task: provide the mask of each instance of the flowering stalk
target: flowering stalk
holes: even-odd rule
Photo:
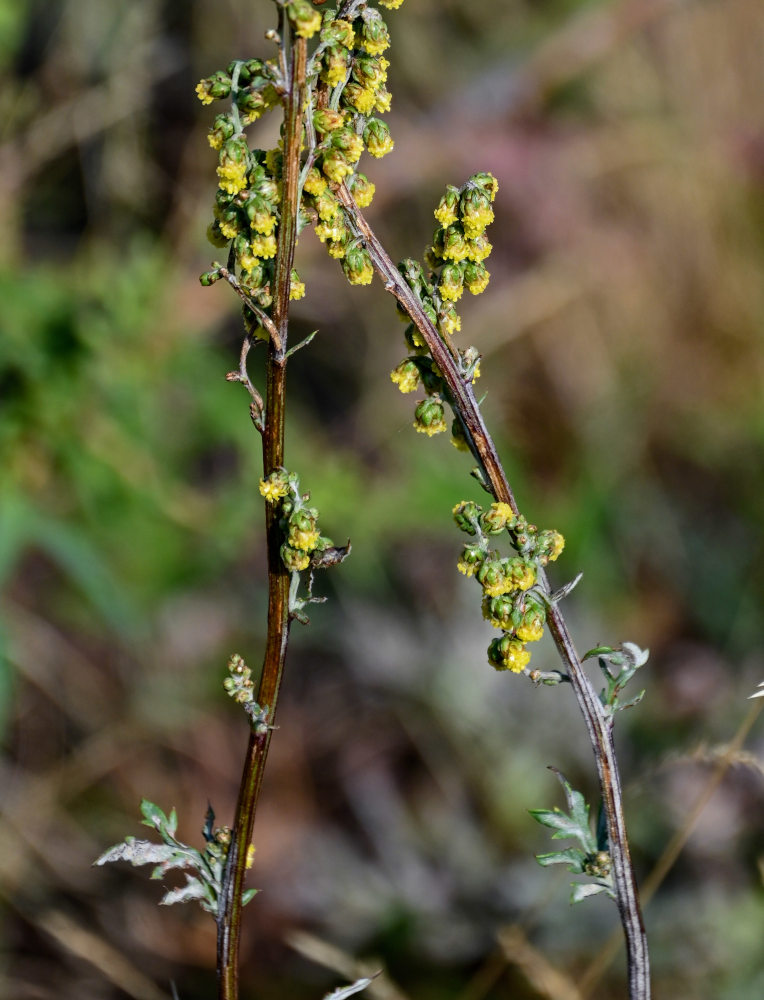
[[[547,613],[547,622],[583,715],[594,754],[607,824],[609,849],[612,859],[615,894],[626,942],[630,1000],[650,1000],[649,960],[647,943],[625,826],[620,780],[613,739],[613,714],[608,714],[585,673],[563,616],[556,602],[549,601]],[[507,504],[516,517],[520,512],[493,441],[486,427],[469,378],[465,377],[447,343],[426,313],[422,303],[384,249],[344,185],[338,189],[338,197],[357,231],[361,235],[375,270],[414,324],[438,368],[449,393],[452,407],[465,429],[469,448],[478,461],[484,484],[498,502]],[[539,568],[538,579],[547,594],[549,589],[543,569]]]
[[[552,594],[544,568],[561,554],[565,539],[555,530],[540,531],[522,516],[472,389],[481,369],[476,348],[458,349],[448,339],[462,327],[455,305],[464,292],[482,294],[490,278],[485,262],[492,250],[485,231],[494,218],[492,205],[498,185],[491,173],[476,173],[460,188],[449,185],[434,213],[439,225],[422,263],[406,259],[396,268],[360,211],[371,203],[375,187],[356,167],[364,151],[378,159],[395,145],[382,115],[392,102],[386,84],[389,32],[379,9],[366,0],[344,0],[337,10],[323,8],[323,0],[275,0],[280,29],[267,35],[277,46],[277,59],[237,61],[198,84],[197,94],[204,104],[230,99],[230,109],[216,116],[208,137],[218,156],[218,185],[209,240],[228,251],[228,261],[201,276],[202,285],[224,279],[241,298],[247,331],[237,369],[226,376],[248,389],[252,421],[262,437],[268,580],[268,618],[263,667],[257,694],[250,670],[240,656],[232,657],[224,687],[250,718],[250,735],[232,830],[205,827],[208,846],[203,854],[174,839],[175,820],[148,802],[146,815],[165,840],[164,846],[127,839],[102,860],[161,861],[159,872],[193,863],[199,873],[180,894],[201,900],[218,922],[218,984],[220,1000],[237,1000],[239,940],[245,873],[252,861],[251,837],[293,618],[305,622],[304,607],[312,601],[312,571],[340,563],[348,553],[320,533],[317,512],[284,462],[286,362],[297,347],[288,348],[288,301],[305,293],[293,264],[298,232],[311,225],[351,284],[368,284],[377,272],[408,324],[405,336],[410,354],[391,374],[403,393],[422,387],[426,396],[416,403],[414,428],[429,437],[447,431],[446,408],[453,410],[452,442],[476,458],[474,474],[494,500],[487,510],[470,500],[456,505],[453,519],[469,537],[457,567],[481,586],[483,616],[502,633],[489,645],[488,660],[497,669],[526,675],[537,684],[571,683],[584,718],[595,756],[603,802],[604,827],[595,834],[588,828],[589,807],[560,774],[571,815],[555,810],[534,810],[537,820],[581,846],[539,856],[542,864],[564,863],[595,882],[575,884],[574,900],[603,890],[616,899],[626,937],[630,1000],[650,1000],[648,952],[627,840],[612,730],[615,713],[633,703],[621,703],[621,690],[646,657],[632,644],[589,651],[598,658],[607,684],[599,697],[586,675],[558,605],[572,585]],[[282,137],[275,150],[250,149],[244,129],[279,103],[285,108]],[[564,672],[529,670],[529,645],[540,638],[547,624],[564,664]],[[250,350],[259,340],[266,343],[264,400],[246,371]],[[490,544],[507,538],[515,553],[507,558]],[[404,0],[378,0],[378,7],[397,10]],[[307,39],[317,40],[309,59]],[[307,595],[299,589],[307,572]]]
[[[285,106],[285,138],[279,232],[271,318],[278,336],[269,338],[266,368],[266,395],[263,425],[263,469],[265,478],[284,466],[285,399],[290,287],[296,240],[299,191],[300,144],[302,135],[307,51],[305,38],[297,37],[291,28],[291,57]],[[238,996],[238,959],[243,888],[248,846],[251,840],[256,808],[272,731],[270,726],[254,726],[250,734],[233,825],[233,835],[223,879],[218,918],[218,991],[220,1000],[235,1000]],[[291,619],[289,604],[290,575],[281,558],[281,533],[278,512],[265,500],[268,576],[268,606],[266,643],[257,703],[267,707],[270,721],[274,718],[286,654]]]

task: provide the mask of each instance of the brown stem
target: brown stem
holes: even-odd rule
[[[272,313],[272,320],[276,335],[270,337],[266,367],[266,396],[263,438],[263,459],[264,477],[284,465],[285,396],[290,279],[297,236],[300,158],[307,52],[306,39],[292,37],[288,93],[285,102],[283,181]],[[217,964],[218,974],[218,995],[221,1000],[238,1000],[238,959],[241,922],[241,898],[244,884],[246,855],[251,839],[271,733],[270,729],[263,733],[253,731],[250,735],[233,825],[232,839],[219,900]],[[269,723],[274,719],[286,654],[290,623],[289,600],[289,576],[280,558],[281,540],[278,511],[265,503],[268,574],[268,607],[267,632],[263,666],[257,699],[258,704],[269,709]]]
[[[548,624],[560,656],[568,670],[572,686],[585,721],[595,758],[607,822],[616,898],[626,942],[630,1000],[650,1000],[649,956],[625,826],[620,781],[612,735],[612,720],[605,714],[602,704],[584,671],[561,612],[556,605],[549,609]],[[454,410],[462,420],[474,455],[479,459],[485,479],[496,500],[508,503],[516,514],[519,510],[494,444],[485,425],[470,383],[465,380],[444,340],[426,316],[420,302],[409,287],[373,232],[344,184],[338,188],[338,196],[370,253],[375,268],[384,282],[386,289],[396,297],[417,327],[441,373],[449,392]],[[546,578],[542,571],[539,581],[546,587]]]

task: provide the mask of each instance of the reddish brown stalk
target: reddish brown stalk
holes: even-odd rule
[[[263,459],[264,477],[284,464],[285,397],[290,279],[296,242],[299,190],[300,153],[306,85],[307,46],[305,39],[292,37],[288,90],[285,100],[284,138],[284,168],[272,317],[278,336],[270,338],[266,366],[266,393],[263,434]],[[219,1000],[238,1000],[238,958],[246,856],[251,839],[271,733],[269,729],[262,733],[252,732],[249,739],[233,826],[232,839],[219,901],[217,963]],[[278,512],[266,502],[265,507],[268,572],[268,607],[267,632],[262,673],[257,698],[258,705],[269,708],[268,722],[273,723],[285,660],[290,626],[289,597],[289,576],[280,557],[281,542]]]
[[[649,956],[637,889],[626,832],[619,775],[612,735],[612,719],[608,717],[584,670],[559,607],[555,605],[548,611],[548,623],[559,654],[568,671],[569,678],[585,721],[595,758],[607,822],[616,898],[626,942],[630,1000],[650,1000]],[[375,269],[382,279],[387,290],[396,297],[421,333],[444,379],[455,411],[463,422],[474,455],[479,460],[484,478],[496,500],[508,503],[516,514],[519,510],[494,444],[485,425],[471,386],[460,373],[455,360],[445,341],[427,317],[420,303],[375,235],[346,187],[341,185],[337,194],[369,252]],[[546,587],[546,579],[542,571],[540,582]]]

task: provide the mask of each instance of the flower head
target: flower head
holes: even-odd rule
[[[267,478],[260,480],[259,489],[260,494],[265,498],[268,503],[275,503],[288,495],[289,491],[287,475],[284,470],[276,470],[270,474]]]
[[[444,406],[441,400],[437,396],[419,401],[415,410],[415,419],[413,425],[417,432],[432,436],[447,430]]]
[[[417,366],[411,359],[407,359],[402,362],[392,371],[390,376],[393,383],[397,384],[402,393],[407,393],[416,391],[420,380],[420,374]]]

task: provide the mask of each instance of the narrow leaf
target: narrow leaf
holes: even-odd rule
[[[186,885],[176,889],[168,890],[160,902],[160,905],[170,905],[195,900],[203,900],[206,896],[206,891],[204,886],[201,881],[197,878],[186,875]]]
[[[158,806],[146,799],[143,799],[140,806],[141,812],[144,817],[143,824],[155,828],[161,832],[167,827],[168,821],[166,815]]]
[[[556,864],[567,864],[570,872],[576,874],[583,874],[585,861],[587,856],[583,852],[575,848],[570,848],[562,851],[536,855],[537,862],[542,866],[550,866]]]
[[[95,861],[94,865],[100,866],[108,863],[122,860],[127,861],[134,866],[167,861],[171,857],[173,849],[167,845],[159,844],[143,840],[139,840],[133,837],[127,837],[124,842],[113,846],[105,852]]]
[[[379,973],[372,977],[359,979],[349,986],[339,988],[331,993],[324,996],[323,1000],[344,1000],[348,997],[365,989],[370,985]]]
[[[245,891],[242,895],[242,906],[246,906],[254,897],[260,890],[254,888]]]
[[[599,883],[572,883],[571,904],[575,904],[589,897],[599,894],[604,893],[612,896],[612,892],[604,885]]]

